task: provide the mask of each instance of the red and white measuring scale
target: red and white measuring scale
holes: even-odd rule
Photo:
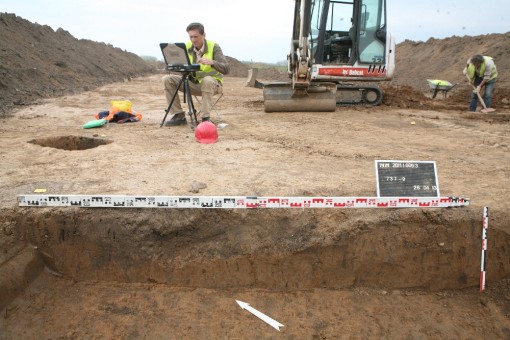
[[[284,208],[444,208],[469,206],[469,198],[455,197],[283,197],[273,196],[263,197],[241,196],[137,196],[115,195],[49,195],[18,195],[18,203],[19,207],[57,207],[124,208],[188,208],[237,209]]]

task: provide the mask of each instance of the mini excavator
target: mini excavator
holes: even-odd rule
[[[279,82],[267,83],[263,85],[264,108],[266,112],[301,111],[335,111],[337,105],[380,105],[383,95],[379,86],[367,84],[391,79],[394,72],[395,40],[387,30],[386,19],[386,0],[380,0],[295,0],[293,29],[290,53],[287,57],[290,82]]]

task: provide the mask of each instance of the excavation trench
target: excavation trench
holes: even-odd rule
[[[342,289],[360,286],[393,289],[415,288],[434,290],[460,288],[478,285],[480,272],[481,235],[482,221],[480,213],[471,208],[433,209],[329,210],[325,209],[289,210],[139,209],[27,208],[18,213],[3,214],[3,222],[12,225],[12,236],[19,243],[27,244],[15,259],[24,256],[25,267],[7,260],[0,268],[3,272],[17,268],[22,271],[20,281],[28,282],[43,265],[55,274],[78,281],[150,282],[182,287],[224,288],[239,287],[278,290],[294,290],[318,288]],[[489,230],[487,276],[492,280],[508,277],[510,270],[510,236],[497,226]],[[10,300],[20,292],[4,281],[5,301]]]

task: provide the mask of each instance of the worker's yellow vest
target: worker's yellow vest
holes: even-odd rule
[[[205,65],[201,64],[200,67],[200,71],[196,72],[193,77],[198,83],[201,83],[203,78],[207,76],[211,76],[217,80],[223,85],[223,74],[219,72],[209,65]],[[209,40],[206,40],[207,46],[207,52],[203,54],[202,58],[203,57],[213,60],[213,54],[215,43]],[[193,46],[191,41],[186,42],[186,46],[190,60],[193,60],[193,53],[189,51],[193,51]]]
[[[487,56],[483,56],[484,60],[485,61],[481,63],[479,73],[479,77],[483,78],[486,68],[486,61],[488,60],[492,60],[493,58]],[[475,68],[474,64],[470,63],[469,64],[467,68],[467,73],[472,82],[473,81],[475,77]],[[497,78],[498,73],[497,72],[496,65],[493,65],[490,76],[489,81],[494,79]]]

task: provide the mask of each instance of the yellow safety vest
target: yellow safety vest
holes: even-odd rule
[[[493,58],[487,56],[483,56],[484,60],[485,61],[481,63],[479,73],[479,77],[483,78],[486,70],[486,61],[488,60],[492,60]],[[474,64],[470,63],[469,64],[467,68],[467,73],[472,82],[475,78],[475,74],[476,70]],[[498,75],[497,71],[496,66],[494,63],[491,73],[489,80],[489,81],[495,79]]]
[[[192,77],[199,83],[201,83],[203,78],[207,76],[210,76],[214,78],[222,84],[223,84],[223,74],[219,72],[209,65],[205,65],[201,64],[200,67],[200,71],[196,72]],[[213,60],[213,54],[215,43],[209,40],[206,40],[206,44],[205,53],[201,56]],[[187,41],[186,46],[190,60],[193,60],[194,55],[193,52],[193,46],[191,41]]]

